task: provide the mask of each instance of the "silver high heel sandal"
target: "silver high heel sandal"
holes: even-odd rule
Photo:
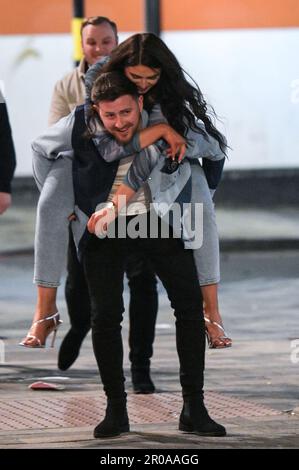
[[[204,319],[206,323],[206,335],[208,343],[210,349],[220,349],[227,348],[232,346],[232,342],[231,338],[228,337],[222,325],[204,316]],[[213,337],[209,331],[208,326],[208,325],[214,325],[220,330],[218,335],[213,335]]]
[[[53,332],[52,340],[50,347],[53,348],[55,341],[58,327],[64,322],[59,318],[59,312],[45,318],[43,318],[34,322],[33,323],[27,335],[23,341],[18,344],[22,346],[29,348],[45,348],[46,344],[47,337]],[[33,327],[39,324],[47,322],[48,321],[54,322],[45,328],[46,335],[44,343],[42,343],[38,336],[30,334]],[[25,343],[27,339],[33,339],[34,341],[29,343]]]

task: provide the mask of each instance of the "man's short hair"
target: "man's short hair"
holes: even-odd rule
[[[101,16],[94,16],[84,19],[84,20],[81,25],[81,36],[83,30],[87,25],[91,25],[95,26],[100,25],[104,23],[108,23],[110,25],[114,32],[116,39],[118,38],[118,34],[117,27],[116,23],[110,20],[109,18]]]
[[[137,86],[126,77],[123,72],[117,71],[113,71],[100,74],[95,81],[92,88],[91,97],[92,102],[95,104],[102,101],[113,101],[122,96],[126,95],[130,95],[134,97],[138,98],[138,91]]]

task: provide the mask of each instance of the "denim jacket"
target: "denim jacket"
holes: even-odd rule
[[[188,137],[190,143],[186,156],[176,172],[168,176],[160,171],[166,159],[156,146],[151,146],[137,154],[132,164],[125,180],[126,184],[136,191],[147,180],[155,207],[161,202],[167,203],[169,206],[174,202],[182,203],[191,201],[192,194],[191,185],[191,177],[192,165],[199,165],[198,158],[206,158],[216,162],[224,160],[224,156],[220,149],[217,141],[209,136],[205,137],[201,134],[190,131]],[[64,153],[68,153],[68,158],[72,152],[72,135],[74,123],[74,111],[69,116],[63,118],[33,143],[32,147],[34,152],[41,158],[53,160],[63,157]],[[72,224],[76,239],[77,245],[85,230],[88,217],[80,208],[75,208],[77,221]],[[99,151],[98,141],[103,146],[106,138],[110,137],[110,145],[119,146],[115,141],[111,142],[111,137],[100,126],[93,141]],[[143,126],[147,126],[148,120],[147,112],[142,112]],[[116,153],[110,152],[111,161],[115,160]],[[203,201],[196,201],[196,195],[192,202],[205,202]],[[129,145],[136,145],[136,141]],[[159,213],[161,216],[166,215]]]

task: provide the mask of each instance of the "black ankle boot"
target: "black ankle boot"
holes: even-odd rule
[[[149,368],[132,368],[131,371],[132,378],[132,382],[134,393],[139,394],[150,394],[155,392],[155,388],[154,384],[151,379],[150,375],[150,371]]]
[[[63,340],[60,347],[58,355],[58,368],[64,371],[68,369],[74,363],[77,358],[79,354],[81,345],[88,331],[84,330],[78,334],[75,330],[71,328],[66,335]]]
[[[180,416],[179,425],[179,430],[187,432],[191,432],[203,436],[226,436],[226,429],[221,425],[217,423],[212,419],[210,417],[204,405],[203,398],[199,396],[200,397],[184,398],[184,404],[183,409]]]
[[[108,400],[105,418],[95,427],[94,432],[94,438],[105,438],[117,436],[122,433],[130,431],[129,422],[126,405],[126,400],[120,400],[118,401],[114,400]]]

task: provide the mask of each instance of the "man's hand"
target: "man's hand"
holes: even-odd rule
[[[0,192],[0,215],[2,214],[10,207],[11,203],[11,194],[3,192]]]
[[[109,224],[115,220],[116,216],[116,212],[114,208],[104,208],[100,210],[93,213],[89,220],[87,224],[87,228],[89,232],[94,234],[100,238],[104,237],[107,233]]]

